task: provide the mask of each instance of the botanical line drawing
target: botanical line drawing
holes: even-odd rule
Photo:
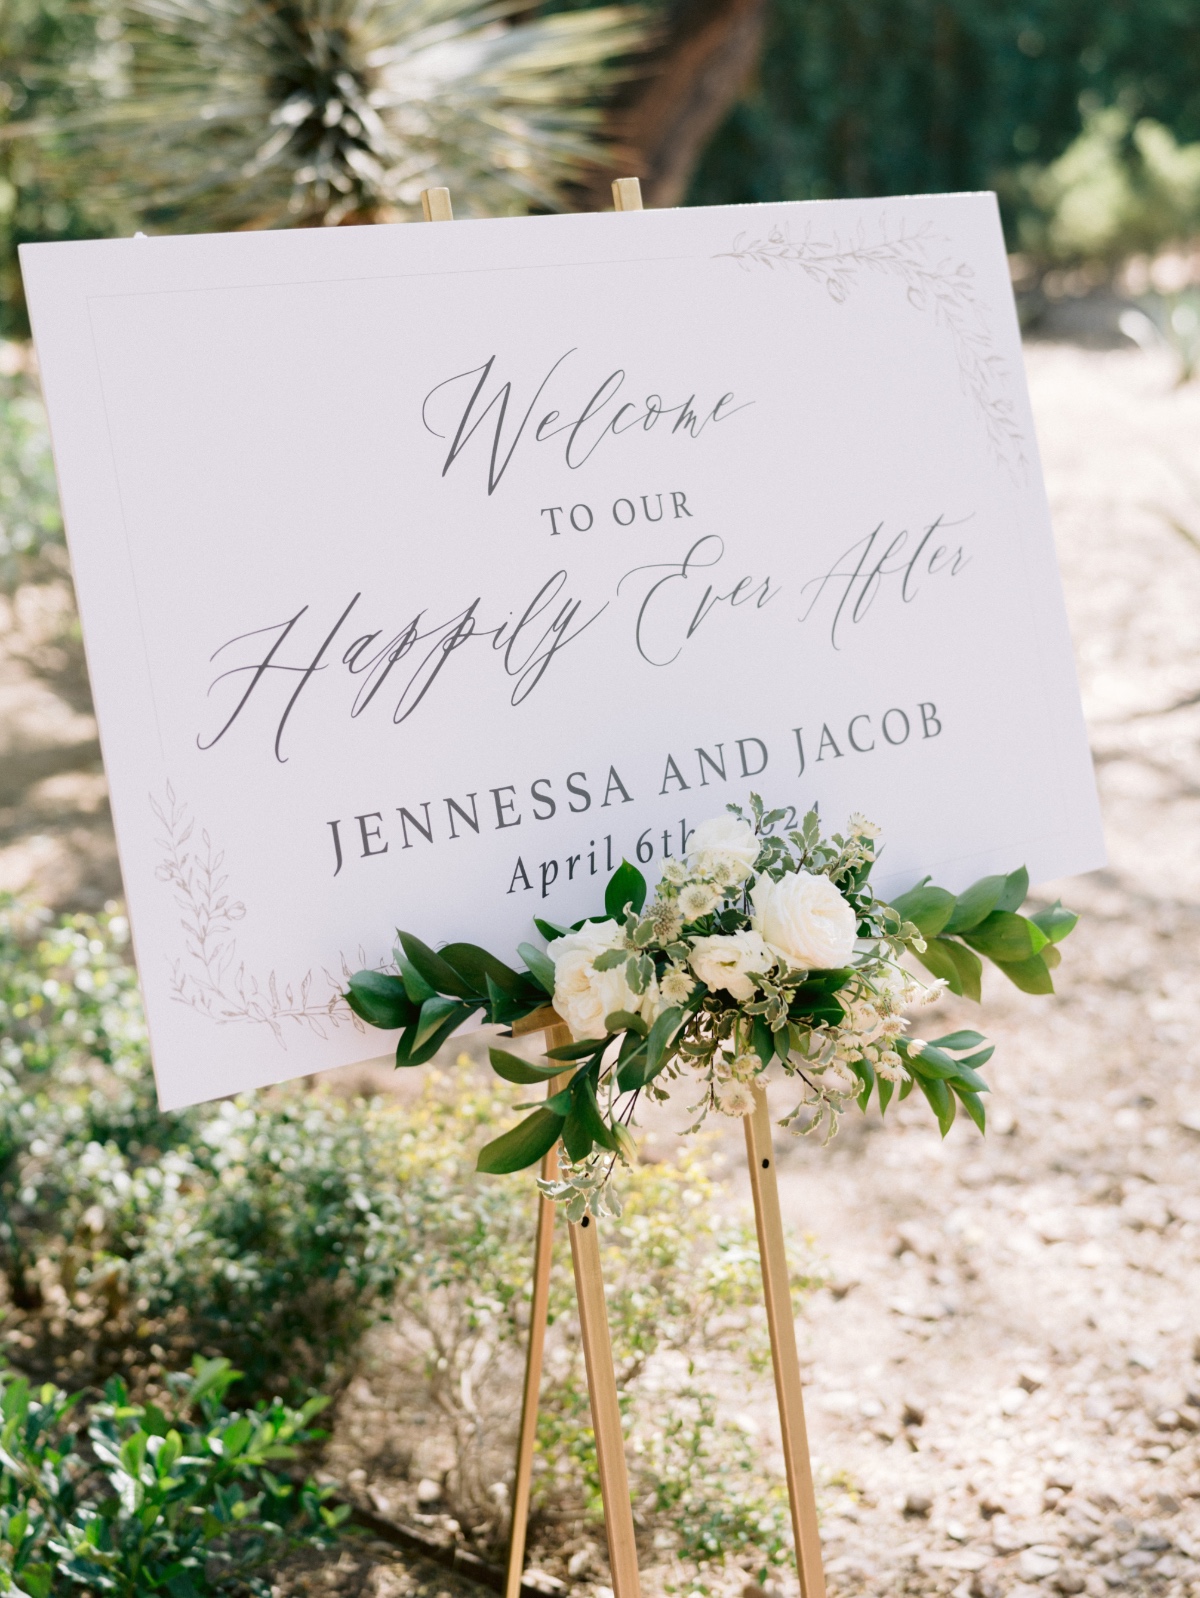
[[[273,970],[260,982],[240,960],[234,928],[246,915],[246,906],[229,892],[224,852],[216,848],[207,830],[202,829],[195,840],[195,820],[167,783],[165,804],[151,796],[150,805],[165,834],[158,840],[165,853],[155,872],[158,880],[173,887],[186,951],[183,958],[171,961],[173,998],[219,1024],[244,1023],[267,1026],[283,1049],[287,1047],[285,1028],[290,1023],[322,1039],[347,1020],[360,1032],[366,1029],[345,1003],[341,991],[353,971],[342,956],[342,979],[327,970],[318,984],[309,970],[297,984],[281,981]],[[367,963],[360,951],[359,968]]]
[[[798,241],[784,228],[774,225],[763,239],[739,233],[728,252],[719,252],[713,259],[734,259],[745,272],[757,266],[797,269],[823,288],[838,305],[845,302],[863,274],[887,275],[899,281],[912,308],[928,315],[949,334],[959,367],[962,390],[981,419],[997,461],[1018,472],[1027,466],[1026,438],[1009,392],[1010,366],[996,349],[984,307],[980,304],[972,267],[948,253],[946,240],[927,222],[914,231],[903,225],[893,232],[884,216],[873,242],[861,225],[848,240],[836,234],[818,240],[808,228]]]

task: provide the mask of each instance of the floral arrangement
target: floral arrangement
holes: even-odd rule
[[[835,1134],[840,1114],[854,1101],[864,1111],[874,1093],[882,1111],[919,1087],[945,1136],[960,1104],[982,1133],[985,1127],[983,1068],[993,1052],[979,1033],[965,1029],[927,1041],[909,1036],[906,1009],[935,1002],[944,989],[979,1000],[983,956],[1027,993],[1050,993],[1058,948],[1078,919],[1057,903],[1028,917],[1019,913],[1029,888],[1026,869],[983,878],[958,896],[924,880],[889,904],[875,897],[869,884],[879,829],[853,814],[845,834],[823,838],[816,809],[794,830],[776,831],[786,816],[752,795],[749,816],[736,804],[691,832],[684,859],[667,859],[652,899],[642,873],[624,861],[608,882],[603,913],[567,927],[536,921],[547,947],[519,946],[526,969],[518,972],[476,945],[455,942],[436,952],[410,933],[400,932],[395,972],[359,971],[351,980],[346,1000],[367,1023],[400,1031],[397,1066],[427,1061],[458,1026],[473,1016],[501,1025],[562,1020],[573,1041],[549,1050],[543,1066],[494,1047],[489,1058],[499,1077],[522,1086],[564,1080],[524,1120],[480,1151],[479,1170],[505,1174],[534,1165],[561,1139],[564,1152],[560,1181],[542,1184],[549,1196],[566,1202],[571,1219],[615,1208],[608,1182],[617,1161],[633,1157],[632,1127],[641,1100],[664,1101],[673,1082],[686,1081],[697,1094],[695,1131],[710,1111],[742,1117],[754,1108],[753,1085],[774,1065],[800,1085],[799,1101],[783,1123],[801,1132]],[[932,978],[922,982],[899,962],[910,951]]]

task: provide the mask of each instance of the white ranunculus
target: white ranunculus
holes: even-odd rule
[[[684,886],[679,895],[678,902],[683,919],[688,922],[694,922],[706,916],[718,906],[722,897],[719,889],[707,882],[689,882]]]
[[[744,1117],[752,1113],[755,1107],[754,1095],[750,1086],[744,1082],[735,1079],[717,1086],[716,1093],[718,1110],[723,1114],[732,1117]]]
[[[828,877],[802,871],[788,874],[777,882],[766,876],[760,877],[751,891],[753,908],[752,925],[768,945],[793,966],[806,970],[839,968],[848,964],[854,953],[857,934],[857,917],[848,903]]]
[[[722,875],[730,887],[746,880],[751,874],[759,852],[759,841],[749,823],[728,813],[701,823],[692,834],[688,844],[687,855],[689,865],[699,874],[707,876]]]
[[[605,1036],[605,1018],[614,1011],[623,1010],[637,1013],[645,997],[635,994],[626,981],[624,965],[597,973],[594,963],[599,954],[622,945],[623,929],[616,921],[608,920],[600,923],[588,922],[577,932],[569,933],[549,943],[547,951],[555,970],[554,1007],[577,1041]]]
[[[672,966],[664,974],[661,985],[661,995],[668,1006],[684,1005],[696,986],[693,980],[682,968]]]
[[[758,932],[745,930],[729,935],[716,935],[694,939],[689,962],[698,978],[709,987],[724,989],[737,1001],[744,1002],[752,997],[758,985],[752,978],[770,969],[775,960]]]

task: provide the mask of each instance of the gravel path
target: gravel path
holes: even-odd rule
[[[838,1593],[954,1592],[963,1598],[1034,1591],[1200,1593],[1200,1180],[1200,995],[1195,977],[1200,935],[1200,475],[1189,481],[1200,436],[1200,385],[1175,391],[1167,364],[1139,354],[1035,345],[1026,352],[1104,808],[1111,865],[1090,877],[1054,887],[1086,918],[1065,952],[1057,1000],[1035,1003],[993,981],[985,991],[985,1028],[998,1042],[988,1141],[958,1124],[944,1145],[908,1103],[895,1125],[858,1124],[829,1151],[783,1144],[779,1157],[785,1209],[793,1225],[813,1232],[835,1271],[835,1291],[819,1295],[802,1330],[814,1450],[826,1488],[825,1546],[831,1588]],[[953,1004],[946,1017],[967,1020],[972,1006]]]

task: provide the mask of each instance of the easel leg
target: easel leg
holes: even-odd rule
[[[636,1546],[596,1223],[589,1217],[569,1228],[581,1330],[603,1502],[614,1598],[641,1598]],[[532,1465],[547,1317],[555,1206],[544,1198],[540,1200],[530,1316],[530,1336],[516,1466],[505,1598],[519,1598],[524,1558]],[[570,1030],[560,1026],[547,1029],[546,1048],[554,1048],[571,1042]],[[543,1165],[543,1177],[549,1181],[557,1172],[557,1150],[550,1151]],[[561,1083],[558,1077],[546,1086],[551,1095]]]
[[[776,1174],[771,1126],[765,1091],[758,1084],[754,1086],[755,1110],[744,1118],[748,1163],[754,1205],[788,1488],[802,1598],[826,1598],[815,1498],[804,1414],[802,1391]]]
[[[635,1535],[600,1258],[598,1229],[593,1218],[588,1217],[569,1227],[582,1337],[609,1551],[614,1598],[639,1598],[640,1588]]]
[[[529,1334],[520,1426],[515,1467],[505,1592],[505,1598],[519,1598],[524,1562],[534,1452],[546,1330],[555,1220],[555,1204],[543,1196],[539,1196],[534,1268],[530,1305]],[[544,1181],[552,1181],[558,1174],[557,1146],[544,1157],[541,1174]],[[557,1078],[546,1086],[548,1094],[553,1094],[562,1079]]]

